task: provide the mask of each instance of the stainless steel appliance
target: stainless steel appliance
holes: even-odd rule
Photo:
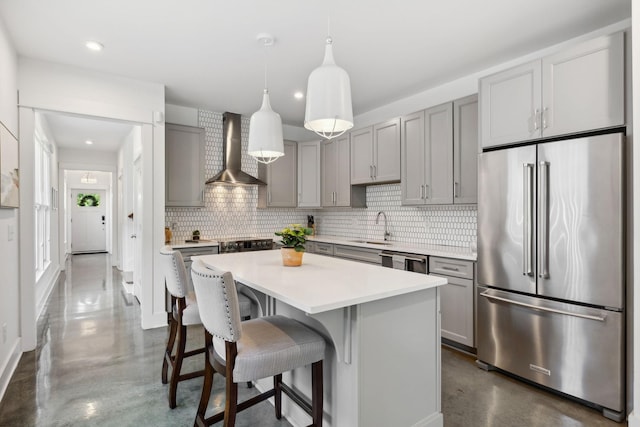
[[[380,254],[382,261],[382,266],[386,267],[393,268],[425,274],[427,273],[427,256],[406,253],[389,251],[382,251]]]
[[[486,152],[480,155],[478,211],[478,246],[477,351],[479,365],[498,368],[539,384],[580,399],[601,409],[606,417],[618,420],[625,419],[624,342],[624,233],[623,136],[620,132],[551,142]]]
[[[229,239],[224,241],[219,241],[219,252],[224,253],[241,252],[263,250],[269,250],[273,249],[273,240],[268,238],[237,238],[233,239]]]

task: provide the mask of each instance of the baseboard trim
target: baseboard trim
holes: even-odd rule
[[[637,411],[634,410],[629,414],[627,419],[628,423],[628,427],[640,427],[640,416],[638,416]]]
[[[11,352],[11,354],[0,375],[0,401],[2,401],[8,387],[10,381],[17,367],[19,362],[22,355],[21,346],[21,340],[22,339],[18,338],[15,343]]]
[[[41,299],[37,302],[36,309],[36,319],[39,319],[43,312],[46,306],[49,297],[54,287],[57,283],[60,277],[61,270],[58,267],[52,278],[47,285],[47,287],[42,295]]]

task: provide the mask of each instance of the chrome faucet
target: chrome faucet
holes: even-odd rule
[[[384,218],[384,241],[388,241],[391,234],[392,233],[389,233],[387,226],[387,218],[386,214],[382,211],[379,211],[376,218],[376,224],[378,224],[380,215],[382,215]]]

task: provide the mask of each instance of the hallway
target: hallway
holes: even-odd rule
[[[167,400],[167,386],[160,382],[161,361],[166,335],[165,328],[143,331],[140,326],[140,310],[137,301],[122,289],[120,272],[110,267],[110,257],[104,253],[71,256],[66,271],[61,277],[38,324],[38,349],[24,355],[0,405],[0,426],[114,426],[192,426],[202,383],[201,378],[180,383],[178,390],[178,407],[170,411]],[[627,426],[605,419],[596,411],[494,372],[488,373],[475,367],[474,358],[443,347],[442,354],[442,407],[446,427],[583,426]],[[289,422],[276,420],[270,404],[262,404],[241,413],[237,425],[260,427],[290,426]],[[224,402],[224,382],[216,376],[210,409]],[[189,329],[192,348],[203,339],[201,328]],[[198,369],[204,361],[202,357],[186,364],[186,370]],[[256,391],[240,385],[241,398]]]

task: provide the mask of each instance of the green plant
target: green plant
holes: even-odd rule
[[[194,230],[192,234],[194,235],[192,236],[198,236],[200,235],[200,231],[198,230]]]
[[[275,232],[275,235],[280,236],[284,247],[290,248],[294,248],[296,252],[304,252],[305,248],[304,246],[306,242],[306,236],[311,235],[312,233],[312,229],[303,226],[299,224],[292,224],[288,227],[286,227],[279,231]]]

